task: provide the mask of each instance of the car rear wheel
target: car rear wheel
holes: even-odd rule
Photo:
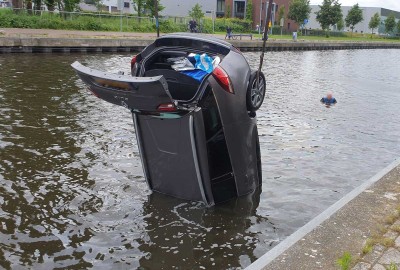
[[[249,85],[247,91],[246,98],[246,102],[248,111],[253,112],[257,111],[261,106],[263,103],[265,97],[266,87],[266,82],[264,74],[260,71],[259,78],[259,84],[257,89],[257,71],[253,71],[250,77]]]

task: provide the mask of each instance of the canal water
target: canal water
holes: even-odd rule
[[[400,50],[354,50],[343,51],[267,52],[264,70],[267,78],[268,94],[264,105],[258,114],[259,129],[263,168],[263,188],[254,194],[208,209],[201,204],[149,193],[143,175],[131,115],[126,109],[108,104],[90,94],[69,66],[73,61],[78,60],[91,67],[115,72],[119,70],[129,71],[130,56],[105,54],[93,55],[62,55],[34,54],[0,55],[0,268],[13,269],[89,268],[102,269],[234,269],[247,266],[289,235],[350,191],[400,156]],[[332,91],[339,104],[328,108],[318,101],[328,91]],[[257,67],[258,53],[245,53],[253,68]]]

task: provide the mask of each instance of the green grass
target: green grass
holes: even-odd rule
[[[298,42],[303,41],[301,40],[310,41],[338,41],[359,42],[400,42],[400,38],[396,39],[392,38],[390,39],[377,36],[374,35],[371,39],[371,35],[357,36],[353,36],[353,37],[345,35],[346,36],[340,36],[336,37],[332,36],[328,38],[324,36],[298,36]],[[292,40],[292,36],[290,35],[269,35],[269,39],[282,40]],[[253,38],[257,39],[261,39],[261,35],[259,34],[253,34]]]
[[[400,216],[399,212],[396,209],[396,212],[392,214],[385,218],[385,223],[388,225],[393,225]]]
[[[393,225],[391,228],[391,230],[395,232],[400,233],[400,225]]]
[[[46,12],[35,14],[25,11],[14,12],[9,9],[0,9],[0,28],[20,28],[43,29],[78,30],[99,31],[120,31],[121,23],[120,17],[114,15],[120,15],[105,13],[100,14],[96,13],[87,13],[83,14],[75,13],[71,13],[62,15],[55,13],[50,13]],[[124,15],[122,19],[122,32],[156,32],[155,22],[151,22],[149,18],[144,18],[140,19],[130,14],[128,16]],[[248,32],[251,28],[251,21],[241,20],[234,18],[223,18],[215,20],[215,30],[220,32],[224,31],[228,25],[236,32]],[[183,32],[187,31],[187,24],[182,20],[166,19],[160,18],[160,31],[164,33],[175,32]],[[212,33],[213,29],[211,18],[206,18],[203,20],[202,31],[206,33]]]
[[[394,246],[395,242],[393,239],[389,238],[385,238],[381,236],[376,235],[372,237],[373,238],[367,240],[362,250],[362,252],[364,255],[369,253],[372,252],[374,246],[378,244],[379,244],[387,248],[392,247]]]
[[[9,9],[0,9],[0,28],[20,28],[43,29],[77,30],[96,31],[111,31],[120,32],[121,19],[108,13],[101,13],[101,17],[99,13],[93,13],[77,14],[79,13],[61,15],[44,12],[36,15],[25,11],[14,12]],[[367,34],[334,33],[329,37],[321,35],[322,31],[314,30],[315,34],[321,34],[318,36],[304,36],[299,34],[298,39],[300,43],[302,40],[309,41],[338,41],[361,42],[369,41],[392,42],[400,42],[400,38],[388,38]],[[233,33],[251,33],[251,21],[242,20],[234,18],[217,18],[214,25],[215,33],[225,36],[227,25],[232,28]],[[122,20],[122,32],[156,32],[155,24],[146,17],[140,20],[136,17],[130,16],[124,16]],[[166,20],[160,20],[160,30],[163,33],[178,32],[187,32],[187,26],[183,20],[164,19]],[[209,33],[213,32],[212,20],[209,18],[204,18],[202,28],[202,32]],[[273,40],[292,40],[292,35],[285,35],[275,34],[268,37]],[[261,35],[252,31],[254,39],[261,39]],[[277,33],[275,28],[273,33]]]
[[[348,252],[344,252],[344,254],[338,259],[336,263],[340,268],[342,270],[349,270],[351,266],[352,260],[353,260],[351,254]]]
[[[20,28],[43,29],[79,30],[98,31],[120,31],[121,21],[119,17],[111,16],[108,14],[100,16],[96,16],[95,14],[69,14],[62,16],[59,14],[44,13],[41,15],[34,15],[23,11],[16,13],[6,9],[0,10],[0,28]],[[122,22],[122,32],[155,32],[156,28],[154,23],[147,19],[138,20],[138,18],[130,17],[123,17]],[[166,32],[186,31],[186,27],[185,24],[180,24],[167,20],[160,22],[160,27]]]
[[[398,270],[398,268],[396,264],[392,262],[388,268],[386,269],[391,270]]]

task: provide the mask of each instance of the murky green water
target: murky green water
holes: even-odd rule
[[[36,269],[68,268],[123,269],[221,269],[245,267],[352,189],[400,156],[400,93],[399,50],[289,52],[268,53],[265,67],[269,88],[267,101],[258,115],[263,164],[263,191],[207,210],[199,203],[187,202],[157,194],[150,194],[144,181],[130,113],[123,108],[108,104],[90,95],[69,66],[73,61],[78,60],[92,67],[108,71],[129,70],[130,55],[0,55],[0,266],[7,269],[31,268]],[[327,90],[332,90],[340,103],[330,108],[323,107],[318,101]],[[255,69],[258,54],[245,53]]]

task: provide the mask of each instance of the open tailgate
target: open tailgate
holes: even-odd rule
[[[163,76],[145,77],[134,77],[130,76],[113,74],[92,69],[84,66],[77,61],[71,65],[75,70],[81,79],[96,96],[108,102],[128,108],[132,110],[152,112],[155,112],[161,104],[168,104],[172,103],[172,99],[168,90],[168,86],[167,82]]]

